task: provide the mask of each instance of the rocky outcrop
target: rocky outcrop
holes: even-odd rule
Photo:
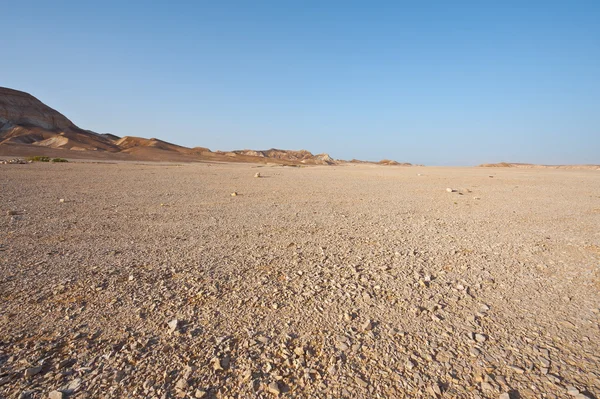
[[[241,150],[233,151],[233,153],[240,155],[274,159],[279,160],[292,161],[307,164],[324,164],[331,165],[337,162],[327,154],[323,153],[323,154],[314,155],[310,152],[306,150],[301,150],[297,151],[276,149],[272,148],[273,149],[259,151],[253,150]]]
[[[30,94],[15,90],[0,87],[0,144],[29,144],[43,147],[82,150],[98,150],[116,152],[120,150],[110,138],[93,132],[81,129],[59,112],[49,107]]]

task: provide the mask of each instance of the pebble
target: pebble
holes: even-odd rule
[[[41,372],[42,368],[42,366],[34,366],[36,367],[32,367],[25,370],[25,377],[31,377],[36,375]]]
[[[196,389],[195,394],[194,392],[194,397],[198,399],[204,398],[206,395],[206,391],[200,389]]]
[[[269,392],[277,396],[278,395],[280,394],[280,390],[278,385],[276,381],[272,382],[267,386],[268,393]]]
[[[239,194],[236,192],[232,192],[231,195],[233,197],[237,196]]]
[[[510,395],[507,393],[505,392],[499,395],[499,399],[510,399]]]
[[[8,216],[18,215],[18,211],[12,210],[8,210],[7,213]]]
[[[366,388],[368,385],[368,383],[364,380],[359,377],[355,377],[355,380],[358,385],[363,388]]]
[[[60,204],[61,203],[64,203],[65,201],[65,199],[61,199],[63,198],[59,199]]]
[[[486,341],[486,337],[484,335],[480,334],[475,334],[475,339],[476,341],[481,343]]]
[[[361,327],[363,331],[368,331],[372,330],[373,326],[372,322],[369,320],[367,320]]]
[[[261,176],[262,175],[258,172],[256,173],[255,173],[254,177],[256,178],[260,178]]]
[[[168,324],[169,329],[171,333],[176,331],[178,329],[179,325],[179,320],[175,319],[172,319]]]
[[[450,193],[455,191],[451,188],[446,188],[446,191]]]
[[[55,390],[55,391],[50,392],[49,397],[49,399],[61,399],[65,398],[65,396],[63,392]]]
[[[188,383],[186,379],[184,378],[182,378],[177,381],[175,388],[179,390],[184,391],[188,388]]]
[[[521,368],[517,366],[512,365],[508,367],[510,368],[510,369],[520,374],[523,374],[524,373],[524,369]]]
[[[494,390],[493,386],[489,383],[484,381],[484,382],[481,383],[481,387],[483,391],[492,391]]]

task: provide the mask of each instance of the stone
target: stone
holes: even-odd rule
[[[570,385],[566,387],[567,389],[567,394],[571,395],[572,396],[576,396],[580,393],[578,389],[573,386]]]
[[[521,368],[517,366],[511,365],[510,364],[509,368],[514,371],[520,374],[522,374],[524,373],[524,369]]]
[[[371,321],[369,320],[367,320],[361,327],[362,330],[365,331],[369,331],[373,329],[373,325]]]
[[[469,351],[470,355],[474,357],[475,357],[479,356],[481,352],[480,351],[478,348],[472,347],[471,347]]]
[[[18,215],[18,211],[12,210],[8,210],[7,213],[8,216]]]
[[[60,204],[61,203],[64,203],[65,201],[65,199],[61,199],[63,198],[59,199]]]
[[[255,173],[254,177],[256,178],[260,178],[261,176],[260,172],[256,172],[258,173]]]
[[[237,196],[239,194],[236,192],[232,192],[231,195],[233,197]]]
[[[223,369],[222,365],[221,364],[221,359],[217,358],[219,357],[215,357],[211,359],[211,363],[213,367],[213,370],[218,371],[222,371]]]
[[[200,389],[196,389],[195,394],[194,392],[194,397],[198,399],[202,399],[202,398],[206,397],[206,391]]]
[[[499,399],[510,399],[510,395],[507,393],[505,392],[499,395]]]
[[[49,399],[61,399],[65,398],[65,396],[63,392],[55,390],[55,391],[50,392],[49,397]]]
[[[368,382],[357,376],[355,379],[356,383],[362,388],[366,388],[368,386]]]
[[[494,390],[493,386],[489,383],[484,381],[485,382],[481,382],[481,387],[483,391],[492,391]]]
[[[475,334],[475,339],[476,341],[481,343],[486,341],[486,337],[482,334]]]
[[[446,188],[446,191],[450,193],[454,192],[455,191],[451,188]]]
[[[175,319],[172,319],[168,324],[169,329],[171,333],[176,331],[179,327],[179,320]]]
[[[42,369],[42,366],[34,366],[36,367],[27,368],[25,371],[25,377],[31,377],[36,375],[40,373]]]
[[[276,381],[272,382],[267,386],[267,391],[273,394],[274,395],[278,396],[280,393],[281,392],[277,383]]]
[[[188,388],[188,382],[186,379],[182,378],[177,381],[175,388],[179,390],[184,391]]]

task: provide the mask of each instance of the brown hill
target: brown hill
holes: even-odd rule
[[[483,164],[477,166],[480,167],[506,168],[540,168],[563,169],[581,169],[596,170],[600,170],[600,165],[544,165],[524,163],[515,163],[499,162],[501,163]]]
[[[63,115],[43,103],[29,94],[15,90],[0,87],[0,145],[13,144],[22,144],[53,148],[59,148],[75,150],[98,150],[114,152],[118,153],[119,149],[110,138],[79,128]]]
[[[252,150],[237,150],[232,152],[233,154],[257,157],[274,159],[278,160],[295,161],[305,164],[322,164],[331,165],[337,162],[326,153],[314,155],[310,152],[306,150],[301,150],[297,151],[276,149],[272,148],[272,149],[260,151]]]
[[[0,155],[24,156],[37,155],[85,159],[99,159],[189,162],[198,161],[241,162],[289,165],[335,165],[345,162],[335,160],[326,153],[314,155],[306,150],[283,150],[274,148],[260,151],[250,150],[242,150],[227,152],[217,151],[213,152],[206,147],[185,147],[154,138],[149,139],[130,136],[120,137],[107,133],[100,134],[80,128],[59,112],[49,107],[28,93],[0,87]],[[392,165],[399,164],[395,161],[384,160],[379,164]]]

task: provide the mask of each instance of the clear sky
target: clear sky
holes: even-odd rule
[[[61,112],[82,128],[119,135],[155,137],[186,146],[203,146],[220,150],[281,148],[328,152],[333,158],[378,160],[384,158],[435,165],[471,165],[485,162],[600,163],[600,1],[445,1],[186,1],[4,1],[1,8],[2,30],[0,37],[0,85],[29,92]]]

